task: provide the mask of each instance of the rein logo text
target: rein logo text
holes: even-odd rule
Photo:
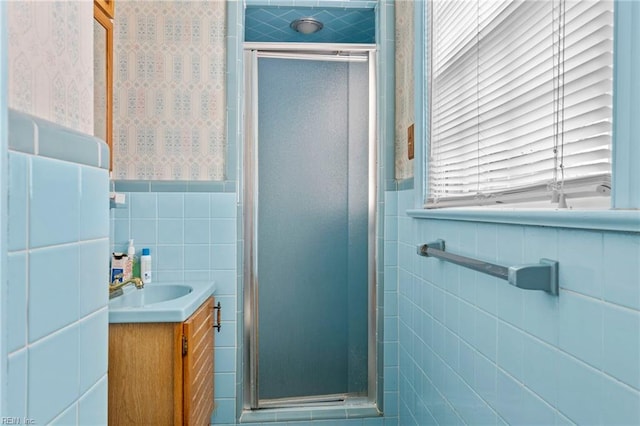
[[[34,425],[36,424],[35,420],[29,418],[17,417],[0,417],[0,425]]]

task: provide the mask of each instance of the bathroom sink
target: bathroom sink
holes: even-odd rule
[[[109,322],[114,323],[137,322],[181,322],[188,318],[215,290],[215,285],[211,282],[198,282],[180,283],[173,282],[169,283],[149,283],[142,289],[137,289],[132,286],[125,288],[123,294],[109,300]]]
[[[124,294],[113,299],[109,302],[110,308],[137,308],[178,298],[188,294],[192,291],[191,286],[175,284],[165,285],[156,285],[151,284],[139,290],[128,291]]]

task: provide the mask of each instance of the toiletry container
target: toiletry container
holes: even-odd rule
[[[127,255],[123,253],[116,253],[112,253],[111,266],[111,276],[110,283],[122,282],[127,278],[125,278],[127,259]]]
[[[130,278],[138,276],[135,272],[135,265],[136,261],[135,256],[135,249],[133,243],[133,239],[130,239],[128,248],[127,253],[127,265],[124,279],[130,279]]]
[[[140,258],[140,270],[141,278],[144,284],[150,283],[152,281],[151,270],[151,257],[149,248],[142,248],[142,254]]]

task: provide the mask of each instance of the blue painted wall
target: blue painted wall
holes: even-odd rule
[[[3,336],[8,352],[8,391],[6,408],[2,415],[32,419],[39,424],[105,424],[107,412],[107,342],[108,320],[106,284],[109,240],[108,201],[108,158],[106,145],[94,138],[21,113],[11,112],[9,118],[8,183],[8,222],[6,315]]]

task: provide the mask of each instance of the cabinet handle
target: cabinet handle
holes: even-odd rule
[[[216,324],[213,325],[213,328],[216,328],[219,333],[221,329],[221,304],[219,301],[215,307],[214,305],[214,310],[217,310],[216,320]]]

